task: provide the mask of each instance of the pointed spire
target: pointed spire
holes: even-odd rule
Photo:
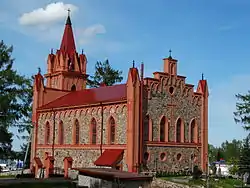
[[[64,32],[61,43],[60,50],[61,51],[65,53],[70,54],[76,50],[74,38],[72,27],[72,25],[70,17],[70,9],[68,9],[68,15],[65,26]]]

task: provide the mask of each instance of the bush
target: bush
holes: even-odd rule
[[[193,175],[192,173],[193,179],[199,179],[200,178],[202,174],[202,170],[197,166],[194,166],[193,171]]]

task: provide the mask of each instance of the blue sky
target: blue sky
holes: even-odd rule
[[[208,81],[210,93],[209,104],[209,142],[215,145],[220,145],[224,140],[241,139],[247,134],[240,126],[234,123],[233,115],[236,101],[234,95],[239,92],[243,93],[247,92],[250,79],[249,69],[250,65],[250,19],[250,0],[224,0],[218,1],[212,0],[208,1],[162,0],[151,1],[133,0],[120,1],[114,0],[105,1],[101,0],[76,0],[56,2],[49,0],[24,0],[20,1],[10,0],[0,0],[0,38],[6,43],[14,46],[15,68],[21,73],[29,76],[37,72],[37,68],[41,67],[43,74],[46,70],[46,60],[51,48],[58,49],[60,44],[67,12],[65,9],[71,8],[72,21],[78,50],[84,49],[88,59],[88,73],[93,73],[95,61],[108,58],[113,67],[124,71],[124,80],[126,80],[128,68],[132,65],[132,59],[136,62],[138,67],[140,62],[145,62],[145,76],[151,76],[153,71],[162,70],[163,66],[162,58],[166,57],[170,48],[172,49],[172,56],[178,60],[178,74],[187,76],[187,82],[196,85],[201,77],[202,72]],[[19,148],[20,141],[15,138],[14,148]]]

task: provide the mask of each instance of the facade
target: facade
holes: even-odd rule
[[[98,88],[86,89],[86,81],[88,76],[86,72],[87,59],[84,53],[78,54],[76,50],[70,17],[68,16],[60,48],[55,54],[51,52],[48,56],[47,67],[47,72],[43,77],[39,71],[35,77],[33,91],[33,114],[32,118],[34,126],[32,145],[31,159],[38,157],[43,160],[49,155],[54,157],[54,167],[63,167],[63,158],[68,157],[73,157],[73,167],[83,167],[106,166],[129,171],[137,171],[139,166],[144,164],[144,168],[171,171],[178,171],[196,164],[206,171],[208,146],[208,88],[206,80],[200,80],[196,92],[193,85],[185,83],[185,77],[177,75],[177,61],[170,56],[163,60],[163,71],[153,73],[154,78],[143,78],[143,64],[140,76],[138,69],[133,67],[128,70],[128,78],[125,84],[110,86],[103,85]],[[46,77],[46,84],[43,82]]]

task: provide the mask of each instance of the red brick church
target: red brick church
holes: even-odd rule
[[[194,91],[194,86],[185,82],[185,77],[177,74],[177,61],[170,56],[163,60],[163,70],[153,73],[153,78],[143,78],[143,64],[140,71],[133,66],[128,71],[128,77],[126,83],[89,89],[86,88],[87,73],[87,58],[85,54],[79,54],[76,49],[70,17],[68,15],[59,51],[48,55],[47,66],[47,73],[43,76],[39,71],[35,76],[33,91],[33,119],[34,129],[32,142],[31,161],[37,156],[43,161],[46,154],[53,157],[55,167],[63,167],[63,159],[70,156],[73,160],[73,167],[84,167],[105,166],[128,171],[137,171],[139,166],[143,164],[145,168],[170,171],[177,171],[196,164],[206,171],[208,147],[208,90],[207,81],[202,78],[198,83],[197,91]]]

